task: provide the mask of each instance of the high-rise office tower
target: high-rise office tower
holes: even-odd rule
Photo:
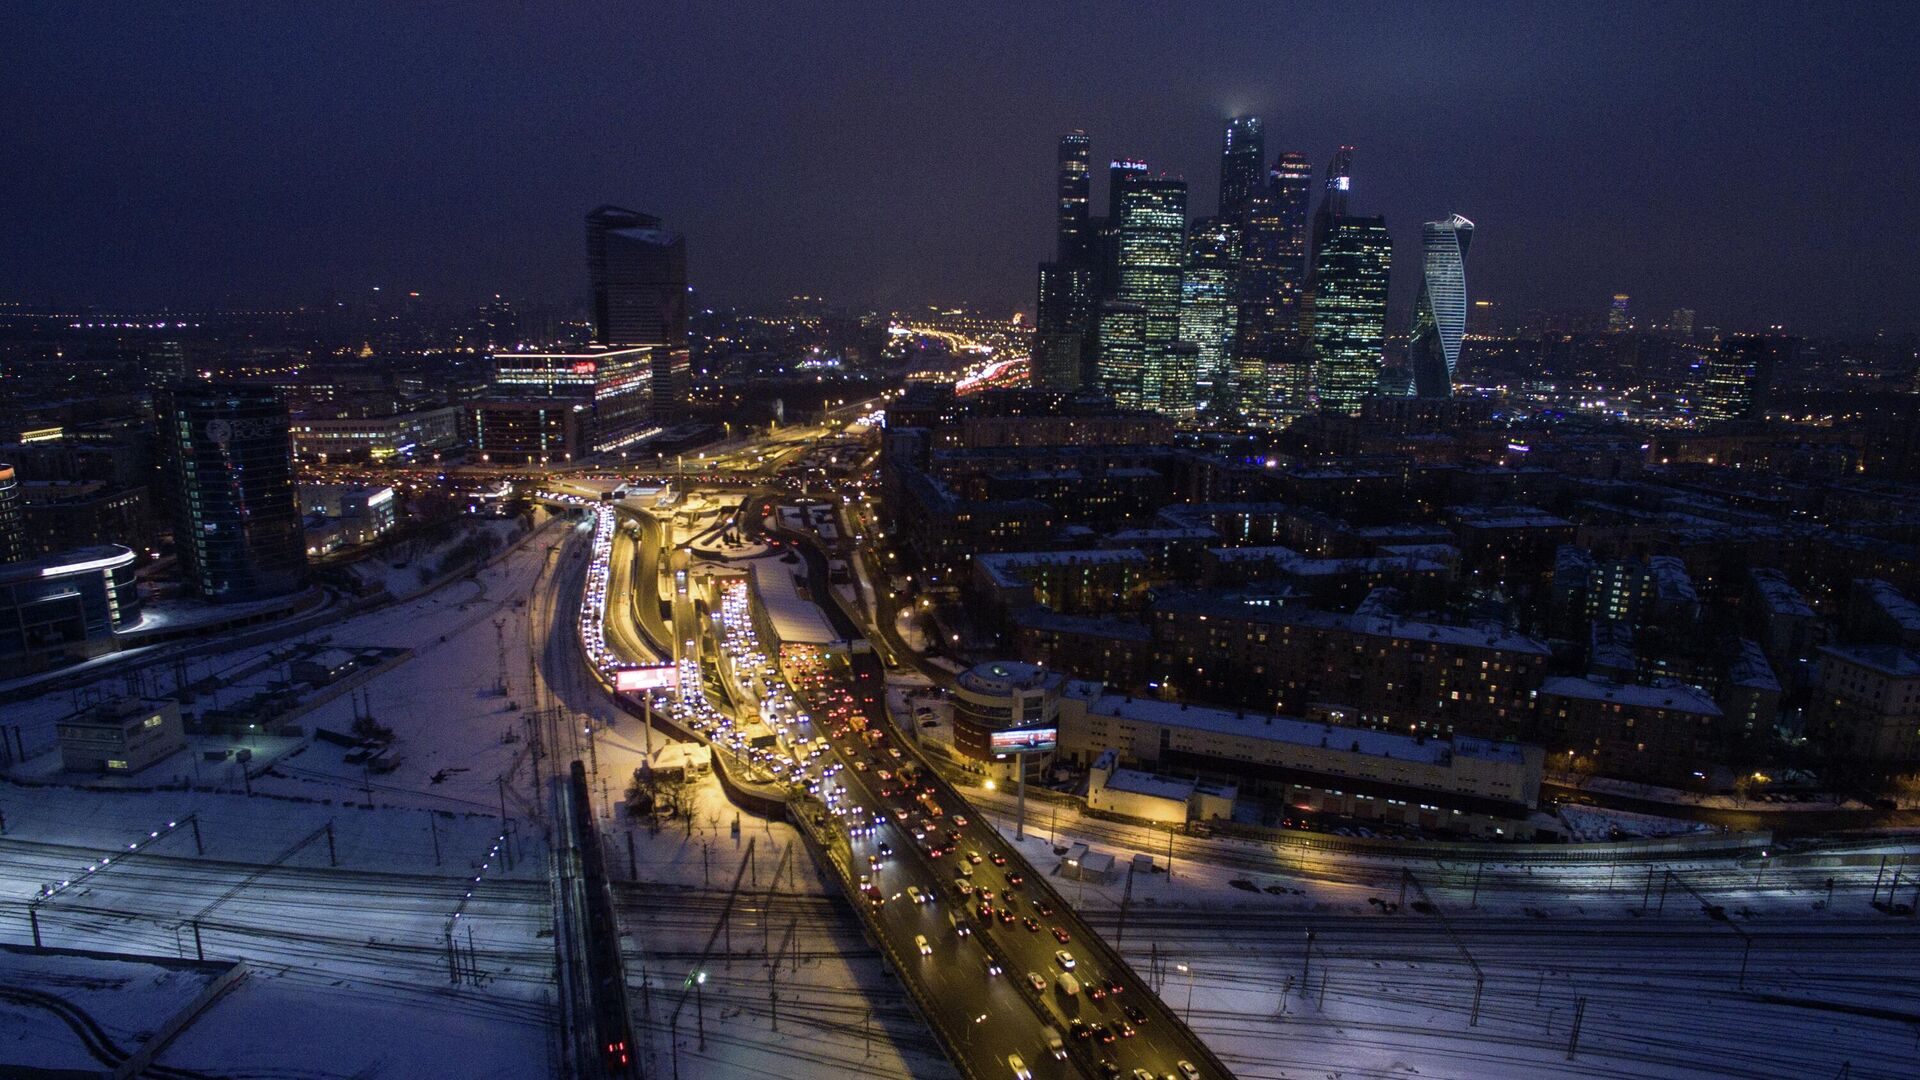
[[[1351,414],[1358,413],[1362,399],[1375,389],[1382,369],[1385,314],[1392,249],[1384,217],[1337,216],[1328,221],[1325,238],[1315,246],[1312,280],[1302,307],[1302,332],[1313,349],[1313,387],[1323,409]]]
[[[1114,159],[1110,163],[1107,219],[1117,227],[1121,214],[1121,196],[1130,180],[1145,178],[1149,175],[1148,165],[1143,161],[1131,159]]]
[[[1196,417],[1196,391],[1199,348],[1194,342],[1177,341],[1168,346],[1160,369],[1157,373],[1158,389],[1157,411],[1179,423],[1191,423]]]
[[[653,350],[651,368],[654,417],[668,420],[684,414],[690,366],[685,240],[681,235],[663,229],[658,217],[603,204],[586,217],[586,237],[596,343],[612,347],[648,346]]]
[[[1467,307],[1464,265],[1474,230],[1473,223],[1457,213],[1444,220],[1423,224],[1423,273],[1409,338],[1409,362],[1415,395],[1422,398],[1451,398],[1466,321]]]
[[[1680,308],[1673,311],[1670,321],[1671,331],[1675,337],[1683,341],[1691,341],[1693,336],[1695,319],[1695,313],[1693,309]]]
[[[27,555],[25,527],[18,483],[14,467],[9,464],[0,464],[0,563],[10,563],[22,561]]]
[[[1185,255],[1186,185],[1182,179],[1134,174],[1122,181],[1119,202],[1118,300],[1139,306],[1144,313],[1143,338],[1148,376],[1141,382],[1141,408],[1157,408],[1159,373],[1166,365],[1168,348],[1178,339],[1182,267]]]
[[[1697,412],[1702,419],[1711,422],[1764,419],[1776,370],[1792,364],[1798,353],[1798,339],[1787,336],[1755,335],[1733,335],[1706,352]]]
[[[1233,117],[1226,122],[1221,154],[1219,205],[1218,216],[1225,218],[1237,218],[1245,213],[1263,189],[1264,141],[1261,121],[1256,117]]]
[[[282,595],[304,586],[307,572],[303,526],[296,496],[289,411],[277,389],[259,384],[202,382],[173,385],[157,392],[156,413],[164,481],[170,490],[175,545],[186,580],[200,597],[217,602],[244,602]]]
[[[1146,311],[1141,305],[1115,301],[1103,304],[1099,321],[1096,371],[1099,388],[1113,398],[1116,404],[1126,408],[1151,408],[1157,400],[1157,387],[1150,387],[1145,337]],[[1154,392],[1150,402],[1149,389]]]
[[[1618,333],[1632,330],[1632,325],[1629,308],[1631,297],[1627,294],[1614,294],[1609,308],[1607,328],[1609,332]]]
[[[1060,137],[1058,144],[1057,205],[1057,236],[1056,261],[1060,263],[1084,263],[1089,257],[1091,238],[1089,231],[1090,217],[1090,140],[1084,131],[1076,129]]]
[[[1080,263],[1054,262],[1039,265],[1034,349],[1031,366],[1032,382],[1037,388],[1058,390],[1077,390],[1082,386],[1095,305],[1090,267]]]
[[[1328,166],[1320,203],[1314,216],[1309,257],[1315,258],[1320,247],[1331,233],[1336,220],[1348,214],[1353,146],[1340,146]]]
[[[1187,238],[1178,338],[1196,346],[1195,375],[1199,387],[1194,393],[1196,405],[1203,405],[1210,416],[1234,411],[1231,397],[1233,349],[1236,330],[1240,241],[1240,230],[1231,218],[1217,217],[1195,222]]]
[[[1269,171],[1265,193],[1254,201],[1244,217],[1241,258],[1240,297],[1235,345],[1235,372],[1241,412],[1250,420],[1266,421],[1279,414],[1305,411],[1310,383],[1306,378],[1289,378],[1289,368],[1299,367],[1298,306],[1307,271],[1308,222],[1311,197],[1311,168],[1303,154],[1283,152]]]

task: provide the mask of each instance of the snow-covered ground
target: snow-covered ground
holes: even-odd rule
[[[1872,907],[1877,878],[1893,878],[1869,852],[1840,867],[1715,860],[1531,865],[1409,860],[1257,861],[1260,845],[1219,839],[1177,841],[1171,881],[1165,873],[1165,832],[1124,827],[1030,801],[1022,850],[1163,995],[1242,1078],[1502,1080],[1536,1077],[1825,1077],[1884,1078],[1920,1076],[1915,1016],[1920,1016],[1920,981],[1907,957],[1920,951],[1920,926]],[[1112,881],[1080,883],[1061,875],[1056,851],[1077,840],[1117,856],[1120,871]],[[1009,838],[1014,832],[1010,799],[970,790]],[[1152,854],[1158,872],[1125,876],[1135,853]],[[1478,1023],[1472,1021],[1476,963],[1484,979]],[[1568,1058],[1574,1012],[1583,1014],[1574,1058]],[[1723,909],[1727,918],[1711,917],[1691,889]],[[1920,845],[1888,843],[1893,858]],[[1915,900],[1914,884],[1901,885],[1901,902]]]
[[[16,908],[62,880],[75,883],[33,906],[43,944],[142,955],[244,959],[256,970],[161,1057],[164,1064],[228,1074],[380,1078],[545,1076],[550,1073],[554,957],[544,841],[528,809],[538,805],[521,739],[504,741],[525,714],[493,689],[503,643],[514,694],[525,699],[530,653],[546,654],[549,634],[572,632],[566,606],[529,599],[550,574],[567,574],[569,546],[549,555],[571,527],[561,523],[468,580],[455,581],[422,597],[345,620],[328,631],[338,643],[407,647],[415,657],[368,682],[364,698],[379,721],[395,730],[405,762],[392,774],[371,776],[341,761],[342,748],[317,742],[252,779],[252,797],[232,789],[126,792],[0,783],[0,901]],[[51,740],[52,719],[73,707],[68,694],[6,706],[3,721],[21,724],[30,748]],[[266,653],[265,645],[196,660],[193,673],[240,670]],[[344,696],[303,719],[344,732],[352,723],[354,704]],[[34,927],[26,917],[0,919],[0,943],[30,944]],[[176,827],[137,855],[115,856],[172,821]],[[511,820],[507,848],[500,850],[502,789]],[[564,705],[573,686],[557,671],[552,694]],[[175,764],[162,762],[150,774],[156,784],[172,780]],[[189,814],[198,825],[204,856],[197,855]]]
[[[857,919],[828,889],[790,826],[739,816],[740,835],[732,833],[737,814],[711,778],[700,785],[698,809],[689,821],[651,832],[644,823],[617,823],[607,835],[608,862],[618,880],[628,877],[627,842],[631,836],[636,881],[616,884],[616,898],[628,942],[627,973],[643,1076],[672,1076],[674,1036],[677,1031],[679,1074],[689,1080],[751,1077],[906,1076],[942,1080],[955,1073],[872,947],[863,939]],[[749,840],[755,849],[729,927],[715,936],[727,893],[743,864]],[[680,992],[711,938],[714,943],[700,997]]]

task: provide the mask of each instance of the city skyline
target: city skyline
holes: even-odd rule
[[[1510,312],[1602,310],[1613,292],[1630,293],[1642,313],[1690,307],[1719,327],[1790,325],[1812,332],[1911,328],[1903,300],[1916,285],[1898,239],[1918,228],[1910,202],[1891,197],[1904,173],[1896,117],[1911,112],[1914,90],[1892,77],[1914,29],[1860,10],[1738,18],[1730,6],[1665,12],[1620,24],[1566,9],[1518,30],[1493,7],[1395,18],[1356,39],[1327,11],[1297,8],[1280,24],[1225,6],[1191,25],[1157,28],[1130,14],[1093,28],[1046,10],[987,21],[946,14],[803,20],[754,38],[815,46],[726,55],[707,13],[627,29],[659,61],[637,74],[606,44],[566,54],[584,29],[578,17],[500,14],[483,44],[460,28],[384,11],[314,27],[271,13],[237,27],[221,8],[87,24],[52,13],[20,20],[13,73],[0,90],[23,124],[21,167],[0,171],[0,196],[31,211],[3,244],[0,299],[129,307],[305,302],[380,286],[463,303],[497,292],[543,302],[583,302],[567,221],[602,201],[644,207],[702,243],[692,285],[714,303],[758,303],[801,292],[859,307],[961,302],[1030,312],[1052,177],[1044,149],[1066,129],[1089,133],[1095,162],[1126,155],[1190,180],[1192,215],[1216,206],[1221,123],[1230,115],[1261,116],[1267,150],[1298,149],[1318,164],[1335,145],[1356,145],[1368,209],[1392,223],[1396,263],[1417,265],[1421,223],[1456,212],[1499,223],[1500,242],[1475,262],[1474,291]],[[963,101],[941,86],[986,55],[1002,77]],[[882,41],[953,40],[950,56],[894,57]],[[1118,78],[1152,55],[1167,74],[1149,87]],[[1394,289],[1388,325],[1404,326],[1416,289]],[[1045,43],[1076,42],[1056,72]],[[655,105],[667,84],[694,109]],[[1396,62],[1419,39],[1435,59]],[[535,154],[502,153],[508,138],[523,139]],[[1605,73],[1631,60],[1632,82]],[[1721,43],[1700,60],[1689,43]]]

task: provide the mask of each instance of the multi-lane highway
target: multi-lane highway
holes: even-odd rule
[[[950,1054],[968,1075],[1192,1080],[1227,1076],[1224,1067],[1079,918],[1047,880],[1054,868],[1031,867],[924,761],[886,716],[883,670],[873,654],[776,658],[745,618],[744,587],[735,586],[734,601],[682,585],[674,579],[671,625],[645,636],[728,649],[732,721],[764,720],[780,737],[780,753],[791,761],[784,774],[813,820],[875,938],[900,967]],[[866,636],[831,598],[826,552],[790,533],[783,542],[805,557],[790,564],[842,636],[863,642]],[[607,606],[616,619],[658,613],[655,574],[665,530],[648,526],[630,556],[639,567],[636,598]],[[748,534],[759,535],[762,517],[778,521],[777,507],[764,500],[748,502]],[[702,607],[721,614],[722,634],[703,634]]]

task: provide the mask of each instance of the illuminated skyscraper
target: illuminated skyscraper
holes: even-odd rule
[[[1092,277],[1089,267],[1079,263],[1055,262],[1041,264],[1039,268],[1034,351],[1031,367],[1033,385],[1042,389],[1073,390],[1081,388],[1095,302],[1092,292]]]
[[[1140,408],[1158,408],[1159,373],[1168,362],[1167,351],[1179,335],[1182,269],[1185,256],[1186,186],[1184,180],[1133,173],[1123,179],[1118,200],[1119,251],[1118,256],[1119,284],[1117,294],[1119,301],[1140,306],[1144,317],[1142,333],[1148,375],[1141,382]]]
[[[1175,341],[1166,350],[1160,369],[1157,373],[1157,411],[1177,422],[1185,423],[1193,421],[1196,415],[1196,374],[1199,350],[1193,342]]]
[[[660,218],[604,204],[586,215],[586,238],[596,343],[611,347],[647,346],[652,348],[652,405],[655,418],[675,418],[685,411],[690,364],[685,238],[662,228]]]
[[[1699,393],[1697,416],[1708,422],[1764,419],[1775,372],[1780,366],[1792,364],[1798,350],[1798,339],[1784,336],[1734,335],[1706,352],[1703,384]]]
[[[1472,222],[1457,213],[1447,219],[1423,224],[1423,274],[1409,339],[1409,359],[1415,395],[1424,398],[1451,398],[1467,313],[1465,261],[1475,227]]]
[[[1299,358],[1298,307],[1307,272],[1308,221],[1311,197],[1311,168],[1303,154],[1283,152],[1270,170],[1264,194],[1253,202],[1244,217],[1238,319],[1234,345],[1234,367],[1241,412],[1250,420],[1263,421],[1284,413],[1304,411],[1308,403],[1309,379],[1288,377]]]
[[[1607,328],[1609,332],[1619,333],[1633,329],[1629,308],[1630,298],[1629,294],[1614,294],[1609,308]]]
[[[1229,218],[1217,217],[1196,222],[1188,234],[1179,325],[1179,339],[1196,347],[1194,376],[1200,387],[1195,392],[1196,404],[1205,404],[1210,414],[1231,410],[1233,403],[1224,396],[1232,383],[1232,358],[1236,324],[1240,231]]]
[[[1099,335],[1096,373],[1100,389],[1112,396],[1116,404],[1128,408],[1150,408],[1157,403],[1157,386],[1150,386],[1145,337],[1146,311],[1141,305],[1121,302],[1110,302],[1102,306],[1098,331]]]
[[[1090,140],[1084,131],[1076,129],[1060,137],[1058,145],[1057,242],[1056,261],[1060,263],[1086,263],[1090,252]]]
[[[1384,217],[1335,216],[1328,221],[1323,239],[1316,244],[1312,281],[1302,307],[1302,332],[1314,351],[1313,386],[1322,408],[1354,415],[1379,380],[1383,358],[1384,325],[1392,249]]]
[[[1222,146],[1218,216],[1225,218],[1236,218],[1244,214],[1263,191],[1264,140],[1261,121],[1256,117],[1233,117],[1226,122]]]

